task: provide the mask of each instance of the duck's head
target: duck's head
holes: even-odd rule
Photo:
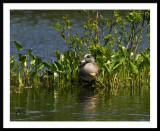
[[[94,57],[90,54],[86,54],[84,57],[84,58],[81,62],[81,64],[88,63],[95,63],[95,61]]]

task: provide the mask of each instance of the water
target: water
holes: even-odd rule
[[[121,87],[117,89],[112,90],[106,89],[87,89],[83,87],[74,85],[65,88],[57,87],[52,88],[42,87],[37,88],[37,87],[21,89],[20,93],[16,93],[18,92],[18,88],[11,85],[10,102],[10,120],[13,121],[150,121],[150,93],[149,88],[145,87],[137,88],[129,87]],[[43,10],[41,11],[37,10],[31,11],[33,10],[20,11],[22,10],[11,10],[10,27],[10,55],[12,56],[16,54],[17,50],[13,42],[15,40],[22,44],[23,48],[22,54],[27,54],[29,48],[33,48],[33,55],[41,57],[44,61],[48,62],[47,55],[47,49],[45,41],[45,36],[48,46],[49,58],[57,59],[56,58],[55,50],[58,50],[64,53],[68,48],[64,41],[57,32],[53,28],[53,24],[58,21],[62,21],[62,17],[68,14],[68,17],[71,21],[71,30],[72,34],[79,33],[79,35],[83,35],[84,32],[82,31],[83,25],[83,20],[81,16],[75,11]],[[144,39],[141,48],[146,47],[147,43],[146,32],[142,35]],[[102,12],[111,18],[112,11],[106,11]],[[125,11],[121,11],[121,14],[125,16]]]
[[[47,42],[48,48],[49,58],[51,61],[51,56],[55,61],[56,59],[56,55],[55,50],[60,50],[58,51],[64,52],[68,50],[68,47],[64,40],[56,30],[54,30],[53,26],[57,21],[62,22],[64,22],[63,17],[67,15],[69,20],[71,20],[71,35],[77,33],[80,35],[78,36],[83,36],[84,32],[83,26],[84,22],[83,18],[77,10],[11,10],[10,19],[10,55],[12,56],[14,55],[18,52],[14,44],[13,40],[15,40],[22,44],[23,48],[23,49],[22,53],[26,55],[27,53],[28,55],[28,49],[32,48],[33,54],[42,58],[42,60],[47,61],[48,63],[46,42]],[[147,39],[148,38],[146,29],[145,29],[142,34],[143,40],[140,47],[139,48],[140,52],[144,47],[144,49],[146,48],[148,44]],[[108,10],[99,12],[103,15],[108,17],[107,18],[111,19],[113,11]],[[126,15],[127,11],[125,10],[120,10],[120,15],[124,18]],[[128,28],[125,30],[129,30]],[[46,37],[46,41],[45,40]]]
[[[106,89],[95,89],[90,88],[90,89],[79,86],[73,86],[69,87],[63,89],[59,87],[55,88],[45,88],[47,87],[31,88],[21,89],[21,93],[16,93],[16,87],[12,88],[10,100],[11,100],[10,111],[11,115],[10,120],[13,121],[150,121],[150,92],[149,88],[145,87],[141,87],[140,89],[135,89],[131,87],[123,87],[112,90]]]
[[[22,44],[23,48],[24,51],[21,53],[27,54],[28,49],[32,48],[33,50],[33,54],[40,57],[45,61],[47,62],[47,51],[46,42],[48,46],[49,58],[53,57],[54,60],[56,57],[55,50],[59,50],[62,52],[68,50],[68,47],[64,40],[56,30],[54,30],[53,25],[58,21],[62,22],[63,20],[62,16],[63,17],[67,15],[68,13],[68,19],[71,19],[71,31],[73,34],[77,33],[82,34],[81,25],[82,27],[83,22],[78,14],[78,12],[72,11],[55,11],[57,10],[51,11],[38,11],[34,10],[18,11],[13,10],[12,12],[11,10],[10,27],[10,54],[11,56],[17,53],[17,50],[14,44],[13,40],[15,40]],[[51,55],[51,51],[52,53],[53,51],[52,56]],[[78,24],[76,23],[78,20]],[[45,40],[46,37],[46,41]]]

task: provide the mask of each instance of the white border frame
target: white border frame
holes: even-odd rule
[[[117,4],[111,3],[89,3],[91,4],[84,3],[86,4],[79,3],[81,4],[65,3],[62,4],[58,3],[46,3],[48,4],[42,3],[23,3],[25,4],[19,3],[4,3],[3,6],[3,53],[4,51],[3,58],[4,61],[3,64],[4,69],[3,74],[3,84],[4,82],[3,89],[3,127],[6,128],[157,128],[157,4],[155,3],[137,3],[139,4],[131,3],[125,3],[127,4],[121,3],[115,3]],[[151,64],[151,69],[150,96],[150,122],[107,122],[109,121],[103,122],[11,122],[10,119],[10,74],[9,70],[10,64],[9,66],[10,56],[10,10],[14,10],[15,9],[20,9],[25,10],[25,9],[29,10],[36,9],[50,10],[59,9],[65,10],[66,9],[103,9],[107,10],[116,9],[121,9],[125,10],[134,9],[150,9],[150,20],[151,18],[150,24],[151,22],[150,28],[151,28],[150,32],[151,57],[150,56]]]

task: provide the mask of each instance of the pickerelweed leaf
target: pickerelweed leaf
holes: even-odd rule
[[[42,67],[43,69],[45,65],[43,64],[42,64],[38,67],[38,71],[42,69]]]
[[[122,64],[122,62],[117,64],[113,67],[113,71],[114,70],[121,66]]]
[[[31,55],[32,59],[36,59],[36,55],[35,57],[31,52],[30,57]]]
[[[58,68],[54,61],[53,62],[53,63],[51,67],[51,72],[53,73],[58,70]]]
[[[12,56],[11,58],[10,56],[10,62],[12,62],[15,57],[16,56]]]
[[[66,72],[57,70],[58,73],[63,74]]]
[[[125,47],[121,45],[119,45],[119,48],[121,52],[124,56],[129,56],[129,55]]]
[[[10,64],[10,69],[12,69],[15,63],[15,61],[11,61]]]
[[[23,57],[22,55],[19,59],[19,62],[23,63],[27,60],[27,56],[25,54]]]
[[[139,72],[137,67],[138,66],[134,65],[130,60],[129,63],[131,71],[134,75],[138,75]]]
[[[120,62],[120,63],[125,61],[125,57],[121,54],[119,54],[118,52],[116,53],[113,55],[112,54],[111,61],[114,62]]]
[[[42,64],[44,64],[45,67],[50,68],[51,68],[51,65],[43,61]]]
[[[32,62],[31,60],[29,64],[34,65],[35,65],[35,60],[32,60]]]
[[[18,72],[19,71],[19,67],[15,66],[15,68]]]
[[[37,66],[42,63],[42,59],[40,57],[36,57],[35,62],[35,66]]]
[[[32,48],[28,50],[28,55],[31,55],[32,53]]]
[[[32,48],[28,50],[28,55],[32,57],[32,59],[33,59],[37,58],[32,54]]]
[[[62,65],[61,65],[56,61],[54,61],[55,64],[58,70],[58,71],[62,71]]]
[[[150,65],[150,58],[146,55],[142,53],[144,64],[144,66],[149,67]]]
[[[147,66],[150,66],[150,59],[147,55],[146,57],[146,60]]]
[[[19,51],[18,55],[19,59],[23,56],[22,55]]]
[[[99,49],[97,49],[97,57],[101,57],[103,54],[103,52]]]
[[[22,50],[23,48],[21,44],[14,40],[13,41],[18,50]]]
[[[106,71],[108,75],[111,75],[111,71],[109,69],[107,65],[105,65]]]
[[[100,68],[103,68],[104,66],[104,60],[103,62],[101,58],[97,58],[97,62]]]
[[[135,59],[136,62],[141,56],[141,54],[136,54]]]
[[[62,69],[62,67],[57,61],[53,61],[52,67],[51,70],[53,73],[55,71],[61,73]]]
[[[57,51],[55,51],[57,56],[57,60],[60,60],[60,52],[56,50]]]
[[[35,78],[34,77],[36,76],[37,72],[38,71],[34,71],[31,73],[31,77]]]

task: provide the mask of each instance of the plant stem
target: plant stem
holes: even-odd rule
[[[48,48],[47,41],[45,35],[44,33],[44,36],[47,49],[47,54],[48,62],[49,64],[49,57]]]

